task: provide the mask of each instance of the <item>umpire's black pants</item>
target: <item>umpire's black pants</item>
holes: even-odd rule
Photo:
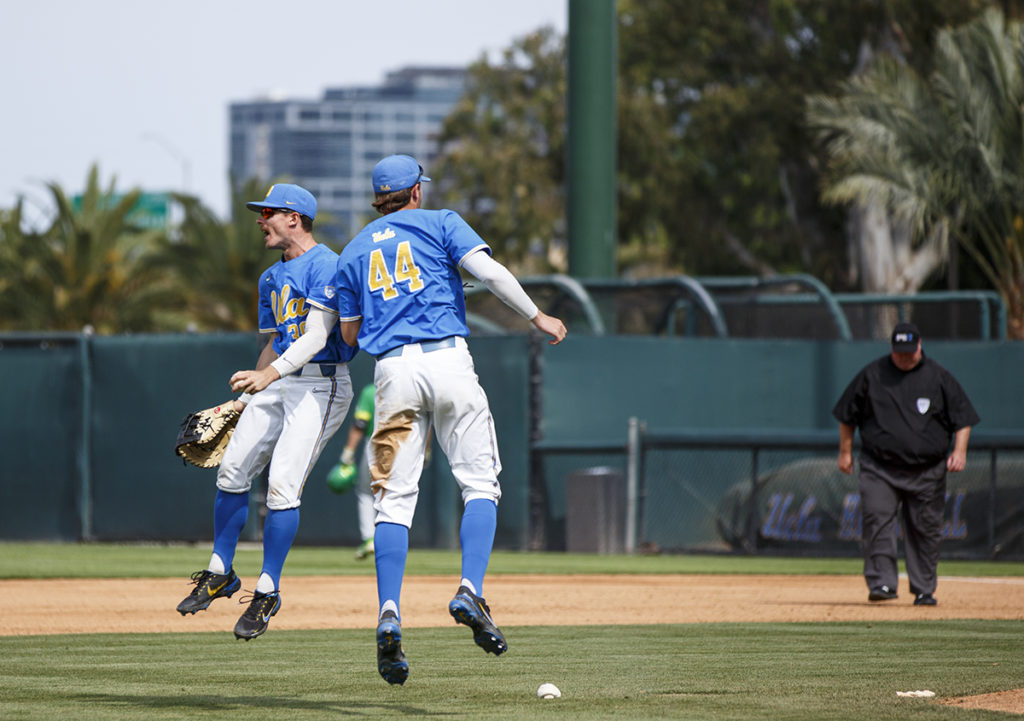
[[[859,485],[862,514],[862,545],[864,556],[864,576],[869,589],[884,585],[894,590],[898,587],[897,538],[899,527],[897,519],[901,507],[907,573],[912,594],[934,593],[937,582],[937,568],[946,495],[946,459],[922,470],[910,471],[885,467],[863,453],[859,460]]]

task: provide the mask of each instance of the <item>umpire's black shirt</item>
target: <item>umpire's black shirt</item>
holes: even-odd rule
[[[912,469],[937,463],[949,453],[952,436],[957,430],[977,424],[980,419],[962,387],[948,370],[922,354],[921,362],[911,371],[902,371],[894,365],[889,354],[866,365],[849,384],[833,409],[832,414],[839,422],[858,428],[861,436],[862,451],[883,465],[903,469]]]

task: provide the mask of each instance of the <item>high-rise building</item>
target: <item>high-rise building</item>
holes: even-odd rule
[[[464,90],[466,73],[462,68],[407,67],[387,74],[383,85],[374,87],[345,87],[326,89],[322,100],[262,99],[230,104],[230,170],[236,183],[255,178],[266,181],[285,180],[302,185],[318,198],[318,221],[321,211],[330,213],[334,223],[318,223],[318,227],[332,240],[343,244],[369,220],[377,216],[370,205],[373,197],[369,178],[373,167],[380,158],[393,153],[411,154],[428,167],[439,151],[437,139],[443,122]]]

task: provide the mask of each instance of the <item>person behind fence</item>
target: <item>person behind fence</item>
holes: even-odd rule
[[[361,541],[355,553],[355,558],[361,561],[374,553],[374,530],[376,513],[370,483],[370,466],[372,455],[370,440],[373,434],[375,389],[372,383],[364,386],[360,393],[353,410],[353,418],[347,439],[338,463],[330,469],[327,479],[327,486],[336,493],[343,493],[351,487],[355,490],[358,524]],[[356,458],[361,445],[363,454],[357,465]]]
[[[946,495],[946,473],[964,470],[971,429],[980,419],[963,388],[949,371],[923,353],[919,329],[913,323],[899,323],[892,332],[890,353],[866,365],[847,386],[832,411],[839,424],[838,469],[851,475],[854,465],[852,449],[856,429],[860,431],[861,445],[858,480],[862,513],[862,547],[864,558],[864,575],[869,591],[868,601],[886,601],[898,598],[897,538],[901,519],[904,540],[906,568],[914,605],[936,606],[937,569]]]

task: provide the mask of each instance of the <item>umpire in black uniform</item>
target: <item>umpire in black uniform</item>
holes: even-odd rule
[[[852,380],[832,410],[839,424],[838,470],[849,475],[853,470],[852,448],[855,430],[860,429],[862,450],[859,459],[859,481],[865,578],[871,602],[897,599],[897,518],[901,505],[907,574],[915,605],[935,605],[939,549],[946,496],[946,474],[964,469],[971,427],[981,420],[963,389],[950,372],[922,352],[920,333],[913,323],[899,323],[891,335],[891,353],[868,364]]]

